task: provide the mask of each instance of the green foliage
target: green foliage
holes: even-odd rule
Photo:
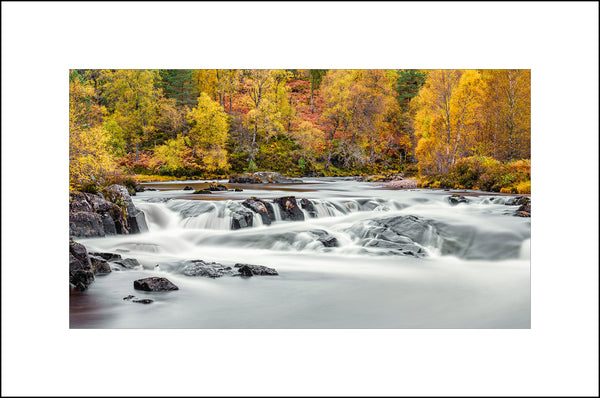
[[[198,93],[193,81],[193,71],[188,69],[168,69],[159,71],[160,79],[157,83],[157,86],[161,88],[166,98],[171,98],[175,99],[178,106],[185,106],[191,108],[197,104]]]
[[[98,193],[98,184],[94,182],[91,181],[83,183],[79,188],[79,191],[87,193],[96,194]]]
[[[397,73],[397,79],[395,89],[397,93],[397,98],[402,107],[406,107],[409,101],[418,94],[419,90],[425,83],[426,73],[416,70],[399,70]]]

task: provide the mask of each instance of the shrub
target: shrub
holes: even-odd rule
[[[519,183],[516,186],[517,193],[522,194],[530,194],[531,192],[531,181],[523,181]]]
[[[89,181],[91,182],[86,182],[81,185],[79,190],[82,192],[94,194],[97,194],[98,192],[98,186],[95,182]]]

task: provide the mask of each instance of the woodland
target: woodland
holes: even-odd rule
[[[124,70],[74,69],[69,71],[70,190],[92,191],[107,184],[132,180],[138,182],[175,179],[215,179],[246,172],[271,171],[290,176],[398,176],[417,179],[420,187],[477,189],[510,193],[530,193],[530,106],[531,70],[391,70],[311,69],[307,70],[225,69]]]

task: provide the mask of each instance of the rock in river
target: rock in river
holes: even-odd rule
[[[304,221],[305,217],[303,211],[299,208],[294,196],[288,196],[274,199],[273,202],[278,204],[281,210],[281,214],[282,220],[299,221]]]
[[[162,277],[151,277],[137,280],[133,283],[135,289],[147,291],[164,291],[179,290],[179,288],[167,279]]]
[[[94,280],[94,273],[92,265],[85,246],[76,242],[71,241],[69,244],[69,253],[70,287],[75,290],[82,291],[86,289]]]
[[[238,270],[242,276],[250,277],[256,275],[278,275],[278,273],[275,269],[264,266],[259,265],[245,264],[235,264],[235,266]]]

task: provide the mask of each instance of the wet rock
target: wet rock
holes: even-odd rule
[[[84,211],[69,214],[69,222],[70,234],[71,236],[86,237],[101,237],[105,236],[104,226],[100,214]]]
[[[240,275],[248,277],[256,275],[278,275],[278,273],[275,269],[264,266],[259,265],[245,264],[238,264],[240,263],[234,265],[235,268],[238,268]]]
[[[91,262],[94,273],[95,274],[104,274],[112,272],[110,266],[106,260],[100,257],[90,255],[89,257]]]
[[[239,211],[232,213],[231,224],[231,230],[235,230],[243,228],[252,227],[253,223],[253,213],[250,211]]]
[[[448,200],[451,205],[456,205],[460,203],[464,203],[468,204],[469,202],[469,200],[463,196],[456,194],[451,195],[453,196],[448,197]]]
[[[279,205],[281,210],[281,214],[282,220],[299,221],[304,221],[305,217],[303,211],[299,208],[294,196],[288,196],[274,199],[273,202]]]
[[[236,183],[255,184],[260,184],[264,182],[258,177],[251,174],[245,173],[247,174],[235,175],[231,175],[228,181],[230,183]]]
[[[116,226],[114,221],[112,217],[108,214],[102,214],[101,216],[101,220],[105,234],[108,235],[112,235],[117,234]]]
[[[148,229],[144,213],[135,207],[128,190],[124,186],[113,184],[106,189],[108,198],[111,202],[116,204],[120,207],[125,207],[126,221],[128,229],[127,232],[132,234],[146,232],[148,231]],[[124,228],[123,233],[126,231]],[[116,220],[114,224],[117,224]],[[118,231],[118,225],[116,225]]]
[[[234,191],[237,192],[243,192],[243,189],[239,188],[235,188]]]
[[[138,270],[143,268],[141,264],[139,263],[137,259],[131,258],[125,258],[127,259],[122,259],[113,261],[111,262],[123,268],[128,269]]]
[[[132,295],[129,295],[125,297],[124,296],[123,300],[130,300],[134,298],[136,296]]]
[[[134,187],[134,191],[137,192],[142,192],[146,191],[145,187],[141,185],[137,184]]]
[[[241,204],[250,209],[261,216],[263,224],[270,225],[272,221],[275,221],[275,217],[272,204],[268,202],[255,198],[251,198],[246,200]]]
[[[211,194],[212,192],[208,189],[199,189],[201,190],[197,190],[192,193],[194,194]]]
[[[153,302],[155,300],[149,299],[134,299],[136,300],[132,300],[132,302],[145,304],[149,304]]]
[[[99,257],[107,261],[109,261],[118,260],[122,258],[121,255],[115,253],[101,252],[90,252],[89,255]]]
[[[310,233],[316,236],[318,241],[322,243],[325,247],[338,247],[339,245],[338,239],[334,237],[330,235],[330,234],[323,230],[314,230],[310,231]]]
[[[79,291],[83,291],[87,289],[90,284],[94,281],[94,274],[91,262],[85,246],[82,245],[76,242],[69,242],[69,267],[70,275],[69,282],[72,289]]]
[[[209,263],[202,260],[192,260],[185,262],[181,270],[184,275],[191,276],[201,276],[213,278],[221,277],[226,274],[231,274],[231,267],[226,267],[221,264],[213,262]]]
[[[182,189],[187,191],[188,190],[193,190],[193,188],[189,186],[186,186]]]
[[[93,194],[85,193],[86,200],[91,206],[94,212],[101,213],[105,213],[111,211],[114,205],[114,204],[108,201],[103,197],[99,194]]]
[[[515,216],[522,217],[531,217],[531,204],[529,203],[525,203],[521,205],[514,214]]]
[[[309,200],[305,198],[301,198],[303,199],[300,199],[300,206],[310,214],[308,215],[312,218],[316,218],[318,215],[316,208],[315,208],[313,203]]]
[[[93,212],[92,206],[87,200],[85,193],[71,193],[69,196],[69,209],[70,213],[79,212]]]
[[[212,183],[209,187],[208,189],[211,191],[227,191],[228,189],[225,185],[221,184]]]
[[[166,278],[160,277],[150,277],[148,278],[140,279],[133,282],[134,289],[148,291],[164,291],[179,290],[179,288]]]
[[[506,201],[505,205],[510,205],[521,206],[530,203],[530,199],[528,197],[522,196],[517,196],[517,197],[509,199],[510,200]]]

